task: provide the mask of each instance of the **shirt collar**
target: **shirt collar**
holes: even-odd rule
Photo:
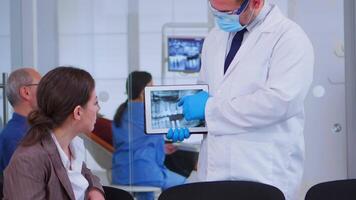
[[[53,140],[56,145],[58,151],[61,159],[64,166],[67,170],[70,168],[70,162],[69,158],[65,153],[59,143],[54,134],[52,133],[51,135]],[[72,156],[74,157],[73,154]]]
[[[26,122],[27,118],[26,117],[15,112],[14,112],[12,116],[12,120],[13,119],[17,121]]]
[[[265,19],[268,14],[270,11],[272,7],[271,6],[268,2],[268,0],[265,0],[264,3],[263,7],[260,12],[257,16],[250,24],[246,26],[247,31],[249,32],[258,24]]]
[[[81,172],[82,168],[82,164],[84,160],[85,155],[85,149],[83,144],[81,140],[78,136],[74,138],[71,142],[69,146],[71,153],[71,161],[70,161],[68,156],[66,155],[55,136],[54,133],[51,133],[52,138],[54,142],[55,143],[60,156],[62,162],[67,171],[68,170],[72,167],[71,171],[74,171]]]

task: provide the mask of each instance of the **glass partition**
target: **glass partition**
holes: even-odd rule
[[[197,165],[203,134],[195,134],[183,142],[173,143],[165,137],[165,133],[145,134],[145,119],[144,90],[145,86],[196,84],[203,62],[200,51],[209,31],[215,23],[213,16],[209,13],[208,0],[104,0],[62,0],[46,1],[51,8],[55,7],[56,13],[39,12],[47,6],[41,1],[32,0],[32,8],[23,8],[26,12],[24,16],[33,15],[33,20],[42,19],[40,25],[32,22],[31,36],[24,37],[22,42],[34,49],[17,49],[16,52],[27,52],[26,59],[46,63],[56,63],[56,66],[40,66],[44,73],[58,66],[72,66],[84,69],[92,75],[96,82],[96,95],[101,106],[93,132],[80,134],[86,146],[85,161],[94,174],[100,177],[102,184],[123,189],[131,193],[138,199],[142,198],[157,199],[158,195],[168,187],[201,180],[197,178],[197,170],[210,170]],[[344,34],[343,1],[269,0],[268,2],[277,4],[283,14],[298,24],[308,36],[314,48],[315,56],[314,79],[305,102],[305,110],[306,118],[304,130],[305,152],[304,175],[298,197],[303,198],[306,192],[312,185],[323,181],[347,178],[345,111],[345,69]],[[17,67],[11,65],[11,24],[22,20],[11,21],[10,16],[11,0],[0,0],[0,73],[8,72]],[[161,101],[154,114],[158,116],[155,124],[164,123],[165,127],[171,125],[169,120],[175,120],[174,126],[178,126],[179,120],[183,117],[181,113],[175,113],[177,98],[171,101],[170,97],[159,94],[156,101]],[[35,54],[43,52],[43,46],[56,53],[54,58],[47,57],[46,62],[42,62],[43,56]],[[45,42],[44,37],[35,37],[44,34],[52,35],[55,41],[49,45],[37,45]],[[231,153],[231,162],[241,161]],[[236,134],[245,139],[251,137],[247,134]],[[239,179],[234,176],[226,176],[220,179]],[[0,87],[0,101],[3,97],[3,87]],[[0,118],[3,118],[3,106],[0,106]],[[46,21],[46,16],[55,19]],[[46,13],[51,16],[36,15]],[[167,113],[172,114],[172,118],[167,117]],[[219,167],[220,172],[227,169]],[[215,91],[217,86],[210,86]],[[205,138],[214,137],[208,134]],[[250,168],[261,167],[257,165]],[[20,5],[19,0],[15,5]],[[209,132],[209,121],[207,125]]]
[[[139,197],[140,193],[151,192],[157,196],[164,186],[164,177],[169,176],[178,183],[184,183],[185,179],[196,166],[197,156],[196,145],[191,152],[178,150],[176,146],[166,142],[163,134],[149,136],[145,134],[144,120],[143,90],[146,85],[159,85],[165,77],[161,73],[161,48],[162,42],[161,33],[162,25],[172,22],[179,23],[194,22],[206,23],[208,15],[205,8],[195,14],[193,7],[187,10],[183,2],[174,0],[149,3],[145,1],[139,1],[129,2],[125,0],[115,1],[100,1],[62,0],[57,2],[58,10],[58,57],[59,65],[69,65],[78,66],[88,71],[94,76],[96,83],[96,90],[101,108],[93,133],[83,136],[88,150],[88,158],[87,162],[91,161],[92,170],[102,179],[102,183],[106,185],[115,185],[132,192]],[[187,77],[182,73],[177,76],[168,78],[179,84],[181,78],[185,79],[184,83],[196,84],[197,74],[191,74]],[[139,62],[129,62],[129,50],[134,41],[139,44],[134,57]],[[206,0],[195,1],[193,6],[206,8]],[[133,22],[138,19],[137,27],[129,27],[129,22]],[[137,34],[139,38],[132,39],[128,34]],[[183,12],[191,12],[191,17],[186,17]],[[140,63],[139,66],[129,66],[129,63]],[[182,167],[179,162],[187,163]],[[181,172],[181,176],[172,171]],[[133,71],[141,71],[136,73],[128,73]]]
[[[84,69],[91,73],[95,80],[96,84],[96,92],[100,108],[94,129],[91,133],[81,134],[87,148],[86,155],[86,161],[89,168],[100,178],[103,185],[112,185],[112,159],[115,151],[114,138],[112,127],[112,121],[116,111],[121,102],[124,102],[126,98],[125,84],[128,73],[127,48],[127,19],[128,15],[127,4],[128,0],[122,0],[118,1],[114,0],[105,1],[95,0],[63,0],[57,1],[58,23],[58,57],[59,65],[70,65]],[[123,133],[128,135],[128,132]]]

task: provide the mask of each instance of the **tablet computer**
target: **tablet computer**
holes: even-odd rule
[[[180,128],[187,127],[191,133],[206,133],[207,129],[205,120],[194,120],[188,121],[184,119],[183,112],[183,108],[178,105],[179,100],[183,97],[188,95],[192,95],[202,91],[208,92],[208,85],[171,85],[167,86],[151,86],[145,87],[145,130],[146,134],[166,134],[170,128]]]

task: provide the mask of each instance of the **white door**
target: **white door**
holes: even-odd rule
[[[304,199],[305,193],[311,186],[321,182],[347,178],[347,156],[346,133],[345,94],[345,70],[344,47],[344,2],[337,0],[289,0],[289,17],[299,24],[305,31],[311,40],[313,44],[315,52],[315,61],[314,82],[305,105],[306,115],[305,139],[306,149],[306,158],[303,183],[300,195],[300,199]]]

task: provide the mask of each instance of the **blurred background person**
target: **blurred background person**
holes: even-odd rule
[[[8,164],[12,155],[19,143],[25,135],[28,129],[27,117],[30,112],[37,108],[37,103],[36,99],[37,87],[40,80],[41,76],[35,69],[31,68],[21,68],[12,72],[8,77],[7,82],[6,93],[8,100],[13,108],[13,113],[12,117],[2,131],[0,135],[0,170],[1,174]]]
[[[177,185],[185,183],[186,179],[185,177],[171,171],[164,166],[165,154],[164,136],[160,135],[146,135],[144,131],[144,87],[152,85],[152,76],[148,72],[138,71],[131,72],[126,81],[126,91],[129,98],[119,106],[114,117],[113,124],[113,134],[115,151],[113,156],[112,173],[112,180],[113,184],[156,186],[165,189]],[[135,196],[140,200],[146,200],[155,198],[153,193],[139,193]],[[170,153],[174,152],[170,143],[166,148]]]
[[[91,173],[84,163],[85,151],[83,141],[77,136],[81,133],[86,133],[92,131],[96,120],[96,117],[99,107],[95,91],[95,82],[89,73],[80,69],[69,67],[58,67],[45,75],[38,85],[38,92],[37,96],[38,104],[38,108],[29,114],[29,120],[30,128],[24,139],[16,150],[8,166],[4,172],[4,199],[49,199],[53,200],[74,199],[78,200],[81,199],[100,200],[104,199],[103,190],[98,178]]]

